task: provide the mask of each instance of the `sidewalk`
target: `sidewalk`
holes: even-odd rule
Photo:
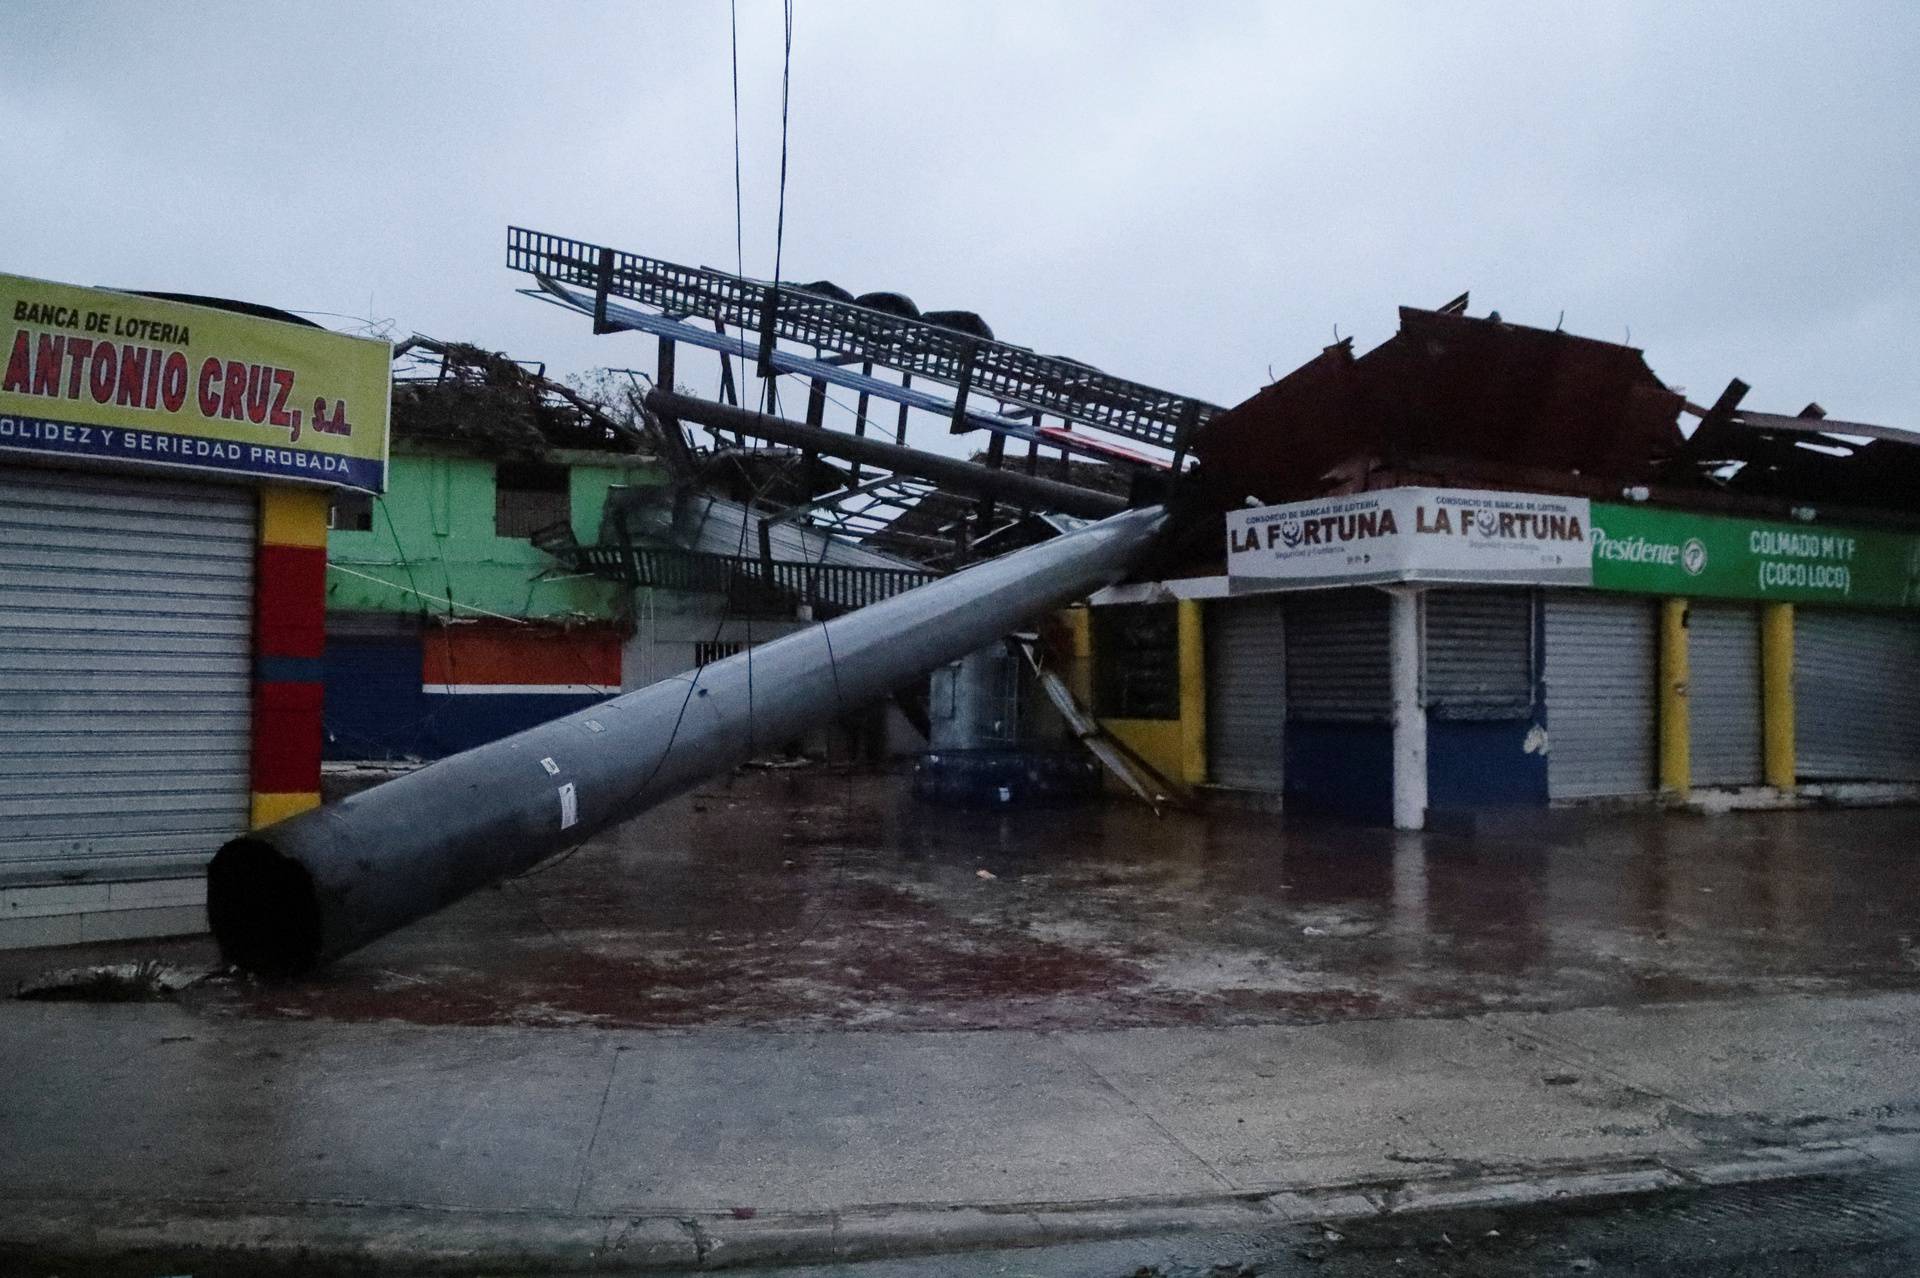
[[[132,1250],[188,1268],[245,1252],[249,1267],[388,1259],[442,1268],[610,1270],[856,1256],[1047,1241],[1202,1225],[1241,1226],[1566,1193],[1618,1192],[1908,1160],[1920,1153],[1920,993],[1886,993],[1316,1025],[1061,1032],[860,1033],[680,1032],[246,1020],[163,1006],[0,1003],[0,1256],[77,1259]]]

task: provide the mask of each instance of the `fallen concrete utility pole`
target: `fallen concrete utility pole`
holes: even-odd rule
[[[928,671],[998,639],[1034,617],[1113,583],[1149,548],[1168,517],[1158,506],[1138,509],[991,561],[732,657],[447,759],[343,800],[235,839],[220,848],[208,870],[208,908],[212,930],[227,961],[265,975],[296,976],[545,859],[831,717],[886,696]]]
[[[1126,498],[1007,469],[999,469],[873,439],[799,423],[711,401],[657,389],[645,395],[645,407],[664,418],[690,421],[720,430],[740,433],[934,482],[951,489],[1037,509],[1086,518],[1104,518],[1126,508]]]

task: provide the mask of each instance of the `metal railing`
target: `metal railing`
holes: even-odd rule
[[[609,545],[579,547],[564,555],[574,570],[641,587],[708,593],[729,593],[741,586],[775,590],[795,603],[845,610],[867,606],[934,581],[941,575],[929,570],[887,569],[855,565],[763,559],[747,556],[731,556],[668,548]]]
[[[512,226],[508,234],[507,267],[643,304],[674,318],[691,317],[720,321],[749,333],[760,333],[847,357],[855,357],[954,386],[1132,440],[1172,449],[1217,410],[1213,405],[1106,374],[1089,366],[803,290],[787,283],[780,287],[704,268],[687,267],[570,238]]]

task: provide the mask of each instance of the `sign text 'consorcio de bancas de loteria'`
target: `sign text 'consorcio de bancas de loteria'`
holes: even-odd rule
[[[1818,603],[1896,609],[1920,605],[1920,536],[1904,532],[1748,520],[1639,505],[1617,505],[1549,495],[1432,488],[1401,488],[1231,512],[1227,515],[1229,587],[1241,591],[1403,581],[1587,586],[1624,592]]]
[[[1588,548],[1589,502],[1579,498],[1438,488],[1398,488],[1228,513],[1229,582],[1244,588],[1274,588],[1285,583],[1313,586],[1401,581],[1590,584],[1592,559]]]
[[[384,488],[390,385],[389,343],[230,311],[0,274],[0,450],[342,485],[377,492]]]

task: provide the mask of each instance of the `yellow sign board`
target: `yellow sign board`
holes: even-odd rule
[[[379,492],[385,488],[392,353],[388,343],[225,310],[0,274],[0,450],[219,471],[264,478],[322,483]]]

